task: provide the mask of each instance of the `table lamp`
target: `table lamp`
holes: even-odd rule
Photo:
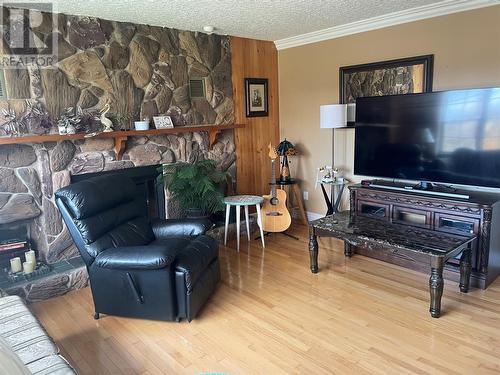
[[[347,113],[348,109],[346,104],[330,104],[326,105],[320,105],[320,128],[325,129],[332,129],[346,127],[347,123]],[[332,139],[332,166],[334,166],[334,132],[333,130]]]
[[[296,150],[293,144],[285,138],[284,141],[280,142],[277,148],[277,152],[282,158],[280,176],[280,181],[286,182],[291,180],[290,174],[289,167],[288,157],[291,156],[296,155]]]

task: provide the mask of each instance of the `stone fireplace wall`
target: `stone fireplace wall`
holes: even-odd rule
[[[0,101],[0,109],[13,110],[18,118],[25,122],[25,134],[57,133],[57,120],[68,107],[79,107],[90,112],[99,110],[109,99],[112,113],[116,115],[133,114],[136,119],[162,114],[171,116],[175,126],[202,124],[221,124],[234,122],[229,38],[225,36],[211,35],[165,28],[110,21],[94,18],[42,13],[44,22],[33,31],[43,40],[56,33],[58,43],[58,63],[52,68],[29,67],[13,71],[4,70],[9,100]],[[0,226],[11,226],[28,222],[34,246],[43,261],[52,263],[73,257],[78,254],[54,202],[54,191],[70,183],[71,175],[182,161],[192,162],[198,159],[209,158],[216,160],[221,168],[235,174],[235,146],[232,131],[225,131],[219,135],[215,144],[209,149],[208,135],[203,132],[128,138],[123,160],[117,161],[111,139],[94,139],[13,145],[0,145]],[[204,78],[206,98],[193,99],[189,96],[189,78]],[[8,120],[0,115],[0,136],[8,136],[4,128]],[[29,111],[34,104],[43,110],[41,115]],[[53,17],[57,17],[56,28],[52,27]]]
[[[218,124],[234,122],[234,112],[231,76],[230,37],[143,25],[111,21],[95,18],[38,12],[44,21],[31,31],[40,39],[48,43],[54,39],[57,43],[57,64],[47,68],[32,66],[4,70],[8,101],[0,103],[0,109],[13,108],[20,119],[26,110],[26,99],[40,104],[48,112],[48,119],[35,115],[25,117],[27,134],[56,133],[55,122],[67,108],[79,107],[90,112],[100,109],[109,100],[111,104],[111,114],[121,117],[128,114],[137,120],[160,114],[170,115],[176,126],[199,124]],[[204,79],[206,98],[191,99],[189,89],[190,78]],[[10,30],[9,8],[3,8],[3,30]],[[9,54],[8,32],[3,34],[2,52]],[[0,123],[0,135],[5,134],[4,118]],[[128,122],[124,121],[117,127],[127,127]]]

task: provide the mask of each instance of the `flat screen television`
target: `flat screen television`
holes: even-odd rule
[[[355,153],[354,173],[358,175],[395,179],[500,188],[500,88],[485,88],[436,92],[428,93],[358,98],[356,102]]]

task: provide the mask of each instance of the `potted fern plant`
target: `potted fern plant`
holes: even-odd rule
[[[222,185],[227,179],[228,173],[218,169],[215,160],[206,159],[194,162],[195,163],[179,162],[171,164],[167,164],[163,166],[163,179],[166,187],[180,202],[188,217],[207,217],[219,211],[224,209]]]

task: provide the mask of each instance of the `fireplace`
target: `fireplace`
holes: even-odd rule
[[[31,250],[30,231],[28,224],[16,222],[16,223],[0,225],[0,268],[8,268],[10,264],[10,259],[16,257],[24,257],[24,252]]]
[[[151,219],[166,219],[165,198],[165,193],[164,186],[160,178],[161,165],[153,165],[151,166],[146,166],[129,168],[118,170],[84,174],[71,176],[71,182],[78,182],[93,177],[114,174],[121,174],[131,178],[136,184],[138,191],[138,195],[142,197],[147,204],[147,212],[144,213]]]
[[[54,296],[63,294],[70,290],[82,288],[87,285],[88,278],[83,261],[80,256],[47,264],[44,259],[40,259],[40,253],[32,239],[32,232],[34,228],[29,219],[0,225],[0,293],[19,295],[27,301],[32,302],[46,299]],[[34,270],[30,273],[21,272],[24,268],[20,268],[23,262],[28,261],[28,253],[31,250],[35,251],[36,263]],[[15,258],[19,258],[17,269]],[[10,260],[14,259],[13,265]],[[14,273],[11,272],[14,266]]]

